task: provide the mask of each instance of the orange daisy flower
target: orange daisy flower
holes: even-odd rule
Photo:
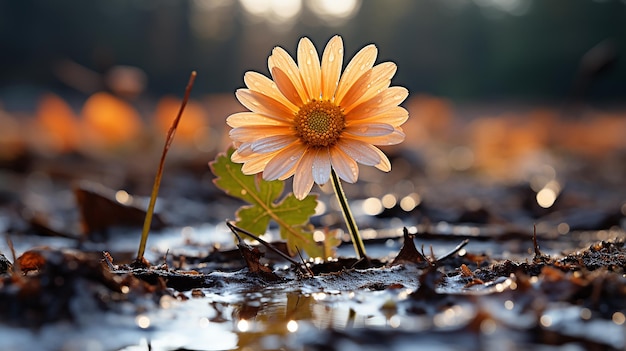
[[[328,182],[332,168],[343,181],[354,183],[358,177],[358,164],[373,166],[383,171],[390,171],[391,166],[387,157],[376,145],[393,145],[402,142],[406,136],[400,127],[408,118],[408,111],[398,105],[408,97],[408,90],[403,87],[390,87],[391,79],[396,71],[396,65],[390,61],[373,66],[377,56],[376,45],[369,45],[360,50],[348,64],[342,74],[343,54],[343,43],[340,36],[334,36],[328,43],[320,59],[312,42],[306,37],[300,40],[297,51],[297,64],[285,50],[279,47],[274,48],[268,62],[272,79],[256,72],[246,72],[244,79],[247,89],[237,89],[236,98],[250,111],[232,114],[226,120],[231,128],[230,135],[237,149],[232,156],[233,162],[243,163],[242,171],[246,174],[262,173],[265,180],[284,180],[294,175],[293,192],[297,198],[302,199],[309,193],[314,183],[321,184]]]

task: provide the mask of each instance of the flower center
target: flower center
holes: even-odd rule
[[[300,109],[295,116],[294,121],[294,126],[298,136],[307,146],[318,147],[327,147],[335,144],[345,127],[345,117],[341,108],[329,101],[312,100],[302,107]]]

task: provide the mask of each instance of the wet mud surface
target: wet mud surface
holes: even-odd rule
[[[335,259],[286,259],[258,243],[249,243],[256,254],[246,255],[226,224],[241,203],[214,189],[206,162],[175,162],[166,172],[146,256],[149,265],[133,265],[154,165],[94,161],[75,155],[53,160],[26,157],[2,166],[0,200],[0,349],[5,350],[312,350],[411,350],[417,347],[431,350],[481,349],[622,350],[626,347],[626,191],[624,154],[618,152],[605,159],[573,158],[562,167],[538,166],[514,179],[496,178],[473,172],[436,172],[423,167],[423,160],[401,150],[391,156],[394,170],[386,175],[364,169],[358,184],[345,186],[363,235],[370,262],[359,262],[345,233]],[[343,228],[341,217],[328,190],[321,187],[319,200],[325,204],[310,221],[317,228]],[[276,227],[262,237],[284,253],[285,245],[277,241]],[[542,189],[553,191],[543,199]]]

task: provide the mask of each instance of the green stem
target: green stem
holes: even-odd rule
[[[356,254],[358,259],[364,258],[366,257],[366,253],[363,242],[359,233],[358,228],[355,221],[350,209],[344,192],[339,179],[334,170],[331,169],[331,178],[334,190],[342,210],[345,222],[352,239]]]

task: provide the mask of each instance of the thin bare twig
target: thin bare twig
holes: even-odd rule
[[[260,238],[254,234],[248,231],[243,229],[236,226],[230,221],[227,220],[226,223],[230,230],[234,233],[240,233],[245,235],[257,241],[266,247],[291,263],[297,266],[301,263],[294,260],[283,252],[274,247],[273,245]]]

